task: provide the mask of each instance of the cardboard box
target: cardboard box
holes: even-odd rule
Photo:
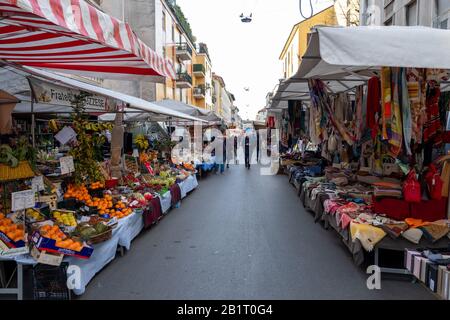
[[[11,239],[4,233],[0,231],[0,242],[4,244],[7,248],[12,249],[21,248],[26,246],[26,242],[23,240],[18,241],[16,242]],[[25,237],[26,239],[26,234]]]
[[[426,283],[427,279],[427,265],[431,262],[427,259],[425,258],[421,260],[421,265],[420,278],[421,282]]]
[[[35,247],[41,251],[45,251],[53,253],[61,254],[69,256],[73,256],[82,259],[89,259],[95,249],[85,244],[80,252],[68,249],[60,248],[56,246],[56,240],[55,240],[42,236],[38,230],[33,232],[31,240]]]
[[[427,285],[429,289],[436,293],[437,291],[438,285],[438,274],[439,266],[435,264],[429,264],[428,266],[428,270]]]
[[[421,256],[421,253],[417,251],[411,250],[406,250],[405,253],[405,269],[406,269],[411,273],[413,273],[414,269],[414,257],[417,256]]]
[[[31,251],[31,255],[38,263],[55,266],[60,266],[63,260],[64,256],[63,254],[55,254],[44,251],[41,251],[34,246],[33,247]]]

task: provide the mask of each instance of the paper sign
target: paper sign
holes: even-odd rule
[[[67,174],[68,174],[75,171],[74,165],[73,158],[72,156],[66,156],[68,157],[64,157],[60,158],[61,173],[62,175]]]
[[[77,135],[75,131],[70,127],[66,127],[68,126],[65,127],[55,135],[55,138],[63,145],[67,144],[67,143],[76,138]]]
[[[32,189],[36,192],[43,191],[45,188],[43,177],[44,176],[37,176],[32,179]]]
[[[23,191],[17,192],[11,194],[12,200],[12,211],[17,211],[24,210],[28,208],[33,208],[35,205],[35,191],[33,190],[27,190]]]

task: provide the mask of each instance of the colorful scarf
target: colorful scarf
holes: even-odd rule
[[[362,135],[364,127],[363,126],[363,102],[364,90],[364,86],[358,86],[356,89],[356,117],[354,126],[355,136],[358,141],[361,140]]]
[[[339,134],[344,141],[351,146],[355,143],[355,138],[352,136],[350,134],[342,123],[335,118],[331,103],[331,100],[324,82],[318,79],[309,79],[309,87],[311,99],[313,106],[315,106],[317,110],[320,110],[321,115],[320,130],[322,130],[322,134],[326,129],[326,125],[328,121],[329,121]]]
[[[392,99],[391,84],[391,69],[388,67],[383,67],[381,71],[381,79],[382,87],[381,85],[382,95],[382,106],[381,110],[382,114],[381,119],[382,117],[382,140],[388,140],[390,131],[391,121],[392,107],[391,103]]]
[[[400,73],[400,68],[391,68],[391,98],[391,122],[389,138],[390,149],[390,153],[395,157],[399,155],[401,150],[403,139],[402,112],[400,102],[400,82],[401,78]]]
[[[410,100],[411,116],[411,122],[412,132],[411,139],[418,143],[422,143],[423,133],[423,126],[425,119],[426,110],[425,105],[426,89],[423,69],[409,68],[407,71],[407,79],[408,95]]]
[[[434,143],[439,145],[441,141],[439,133],[442,131],[442,127],[440,119],[439,108],[440,88],[440,84],[433,80],[428,83],[427,87],[426,102],[426,120],[424,124],[423,139],[425,143],[431,141],[429,140],[435,139]]]
[[[406,72],[406,68],[401,68],[400,73],[400,88],[401,92],[400,97],[402,113],[403,127],[403,133],[405,146],[407,155],[412,155],[411,147],[412,131],[412,119],[410,99],[409,100]]]
[[[381,94],[380,81],[379,77],[372,77],[368,82],[367,99],[366,124],[367,128],[371,129],[371,133],[372,139],[376,138],[378,131],[378,117],[381,110],[380,107]]]

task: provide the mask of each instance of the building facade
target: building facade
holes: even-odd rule
[[[103,86],[150,101],[157,101],[165,99],[171,99],[176,100],[205,109],[211,110],[213,106],[212,97],[212,67],[211,62],[206,44],[195,44],[195,39],[191,33],[186,32],[186,21],[180,21],[179,9],[174,1],[158,0],[92,0],[105,12],[128,23],[140,39],[159,54],[172,61],[177,75],[175,79],[167,79],[162,83],[157,83],[142,81],[122,81],[104,80]]]
[[[214,108],[214,112],[220,117],[227,123],[232,123],[232,111],[234,104],[235,98],[231,93],[227,91],[225,83],[222,77],[218,75],[213,73],[213,94]]]
[[[445,29],[450,29],[450,0],[361,0],[360,6],[361,10],[360,20],[362,25],[379,25],[418,26],[422,26]]]
[[[302,57],[306,51],[308,42],[308,34],[310,33],[310,29],[317,25],[338,25],[338,23],[335,6],[331,6],[314,15],[310,18],[302,21],[293,27],[280,55],[279,59],[282,63],[282,78],[285,79],[292,77],[296,73],[301,62]]]

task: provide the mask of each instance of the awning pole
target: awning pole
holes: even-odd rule
[[[32,144],[33,148],[36,148],[35,141],[35,121],[34,104],[34,97],[32,97],[31,102],[31,122],[32,140]]]

